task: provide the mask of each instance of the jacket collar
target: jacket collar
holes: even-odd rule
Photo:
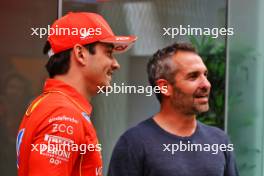
[[[92,105],[74,88],[66,83],[60,80],[54,79],[47,79],[45,82],[44,89],[44,93],[51,92],[60,92],[63,94],[65,94],[71,98],[83,108],[89,116],[91,115],[92,111]]]

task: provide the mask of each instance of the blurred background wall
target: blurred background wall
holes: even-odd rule
[[[236,148],[237,159],[240,171],[242,176],[246,176],[251,175],[256,176],[260,176],[264,175],[263,167],[264,129],[264,48],[264,33],[263,35],[264,23],[263,19],[264,15],[264,1],[260,0],[247,1],[245,0],[233,0],[229,2],[228,19],[229,23],[228,25],[235,28],[235,35],[228,38],[227,46],[228,68],[228,118],[227,123],[228,132]]]
[[[57,1],[51,0],[40,1],[30,0],[19,1],[15,0],[9,0],[7,1],[1,1],[0,10],[0,19],[1,23],[0,34],[1,41],[0,54],[0,133],[0,175],[7,176],[16,176],[16,137],[18,126],[22,118],[26,108],[34,96],[40,93],[42,88],[43,82],[47,75],[44,68],[47,58],[41,53],[45,42],[44,38],[41,39],[36,36],[31,36],[32,31],[31,27],[45,27],[57,18]]]

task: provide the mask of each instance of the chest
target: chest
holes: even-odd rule
[[[186,142],[181,145],[178,141],[177,143],[171,143],[171,145],[161,143],[157,143],[148,147],[147,146],[148,150],[146,150],[144,166],[144,175],[149,176],[168,176],[166,175],[175,176],[223,176],[225,168],[226,163],[225,154],[221,151],[216,152],[218,153],[212,151],[211,147],[209,152],[205,145],[198,145],[202,147],[201,148],[197,146],[192,146]]]
[[[95,130],[92,125],[93,124],[86,123],[85,127],[84,125],[85,136],[84,143],[79,146],[80,156],[80,163],[81,175],[86,175],[101,176],[102,174],[102,157],[101,153],[102,147],[98,140]]]

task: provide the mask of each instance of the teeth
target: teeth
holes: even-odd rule
[[[209,96],[197,96],[197,98],[207,98]]]
[[[113,73],[112,72],[108,72],[107,75],[112,76]]]

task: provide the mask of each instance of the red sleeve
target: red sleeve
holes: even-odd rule
[[[59,108],[50,115],[39,127],[31,145],[31,151],[29,159],[29,176],[70,176],[73,171],[74,167],[80,161],[80,157],[78,147],[84,140],[84,133],[82,121],[80,119],[80,114],[75,110],[64,108]]]

